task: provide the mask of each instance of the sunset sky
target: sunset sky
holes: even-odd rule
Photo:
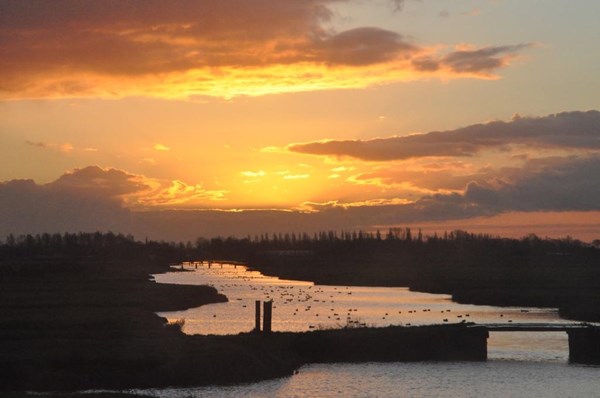
[[[0,197],[0,234],[74,230],[113,229],[171,239],[192,239],[197,236],[325,229],[368,229],[410,225],[428,230],[463,229],[512,236],[536,233],[542,236],[573,236],[587,240],[600,239],[600,2],[593,0],[223,0],[216,1],[110,0],[0,0]]]

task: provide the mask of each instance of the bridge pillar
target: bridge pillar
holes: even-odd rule
[[[271,333],[272,319],[272,309],[273,301],[267,301],[263,303],[263,333]]]
[[[567,330],[569,342],[569,361],[573,363],[594,364],[600,364],[600,327],[594,327],[591,326],[587,327]]]
[[[256,299],[255,304],[255,332],[260,332],[261,330],[261,301]]]

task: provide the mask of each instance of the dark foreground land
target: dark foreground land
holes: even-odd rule
[[[298,363],[272,353],[260,353],[262,341],[247,342],[248,337],[217,338],[185,336],[177,325],[167,325],[166,320],[156,315],[155,311],[178,310],[228,300],[210,286],[182,286],[157,284],[149,279],[150,274],[168,270],[168,262],[181,260],[178,246],[163,244],[142,244],[120,236],[98,235],[69,236],[43,250],[14,245],[2,252],[0,267],[0,392],[31,390],[74,390],[98,388],[120,389],[124,388],[177,385],[195,385],[252,381],[291,373]]]
[[[63,393],[53,392],[50,394],[41,394],[33,392],[13,392],[1,393],[0,391],[0,398],[22,398],[45,397],[50,395],[53,398],[130,398],[151,397],[147,395],[125,393],[113,392],[85,393]]]
[[[305,333],[242,334],[235,336],[188,336],[156,315],[156,311],[178,310],[228,300],[211,287],[160,285],[150,280],[149,275],[169,270],[168,263],[200,259],[227,258],[246,262],[268,274],[326,284],[405,286],[420,290],[451,293],[456,300],[482,304],[548,306],[559,307],[563,316],[584,320],[600,321],[600,250],[569,240],[554,241],[537,239],[507,240],[461,234],[426,240],[420,238],[364,236],[348,239],[327,235],[315,239],[287,240],[218,239],[185,245],[135,241],[129,236],[97,234],[27,236],[0,246],[0,392],[32,390],[42,391],[75,390],[98,388],[113,389],[241,383],[288,375],[304,363],[337,361],[460,360],[481,360],[485,339],[475,330],[466,331],[467,325],[436,326],[416,328],[354,329]]]
[[[75,264],[55,264],[49,269],[43,263],[24,265],[20,271],[3,273],[0,283],[0,391],[24,391],[68,391],[92,389],[119,389],[242,383],[289,375],[302,364],[316,362],[333,362],[441,360],[484,360],[486,331],[468,330],[466,325],[458,325],[406,328],[323,330],[310,333],[245,333],[233,336],[187,336],[175,325],[169,325],[153,311],[181,309],[226,300],[211,287],[160,285],[148,280],[141,263],[116,261],[100,264],[89,260]]]
[[[484,360],[487,332],[456,325],[405,328],[322,330],[309,333],[245,333],[233,336],[186,336],[177,325],[169,325],[153,311],[174,310],[227,300],[212,287],[160,285],[148,279],[148,273],[164,271],[160,260],[144,259],[144,247],[140,246],[128,260],[116,254],[112,260],[99,260],[96,255],[74,258],[14,256],[3,266],[0,281],[0,396],[17,397],[20,391],[68,391],[92,389],[118,389],[242,383],[289,375],[304,363],[347,361]],[[131,241],[123,245],[137,245]]]
[[[55,242],[35,239],[2,247],[0,274],[0,396],[20,396],[22,391],[71,391],[93,389],[118,389],[242,383],[289,375],[302,364],[316,362],[377,360],[382,361],[415,360],[485,360],[485,337],[480,330],[466,330],[466,325],[408,328],[323,330],[310,333],[246,333],[234,336],[186,336],[177,326],[156,315],[155,311],[179,310],[228,300],[211,287],[157,284],[148,278],[150,274],[169,270],[167,263],[186,260],[185,247],[170,244],[142,243],[120,236],[96,234],[54,236]]]

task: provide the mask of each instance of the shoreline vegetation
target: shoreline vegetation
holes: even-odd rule
[[[170,325],[154,312],[180,310],[228,300],[212,287],[156,284],[149,275],[172,270],[168,264],[197,260],[229,259],[242,262],[266,274],[324,284],[408,286],[415,290],[449,293],[458,301],[481,304],[559,307],[562,315],[573,319],[591,321],[600,320],[600,249],[571,239],[551,240],[532,236],[519,240],[495,238],[456,231],[442,237],[411,236],[410,230],[390,230],[387,235],[358,233],[348,234],[323,233],[310,238],[305,235],[279,235],[242,239],[199,239],[196,243],[137,242],[133,237],[110,233],[50,234],[9,237],[0,247],[0,391],[71,391],[95,388],[115,389],[243,383],[290,375],[301,365],[319,359],[311,356],[306,342],[320,333],[333,341],[343,338],[350,339],[369,330],[343,330],[308,332],[304,334],[274,333],[268,336],[252,333],[229,336],[186,336],[177,324]],[[457,359],[438,353],[426,355],[409,345],[401,350],[405,356],[379,360]],[[417,339],[414,347],[425,346],[426,340]],[[343,360],[361,361],[359,351],[355,357]],[[412,328],[394,328],[401,334]]]

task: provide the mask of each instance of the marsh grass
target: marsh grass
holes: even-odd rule
[[[183,332],[183,329],[185,325],[185,320],[184,318],[180,318],[180,319],[168,321],[169,322],[163,326],[168,330],[170,330],[178,332]]]

